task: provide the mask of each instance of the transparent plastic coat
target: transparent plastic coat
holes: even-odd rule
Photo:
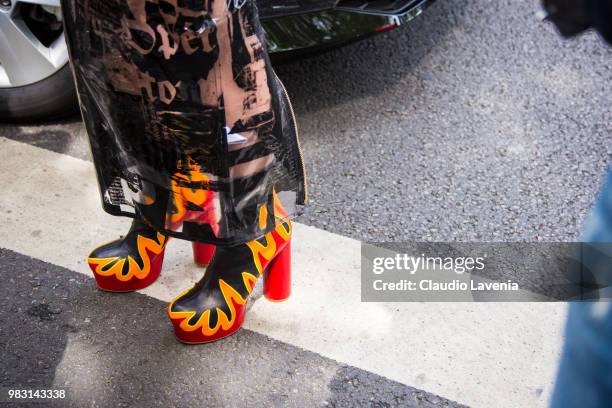
[[[104,208],[110,214],[139,217],[166,235],[224,246],[247,242],[273,230],[280,220],[306,201],[305,175],[293,111],[283,86],[271,67],[254,0],[62,0],[65,28],[83,116],[89,136]]]

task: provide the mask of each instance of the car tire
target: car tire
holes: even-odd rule
[[[10,88],[0,88],[0,120],[5,122],[36,121],[41,121],[62,118],[76,113],[78,108],[78,102],[75,90],[71,67],[67,64],[50,76],[38,82],[25,86]]]

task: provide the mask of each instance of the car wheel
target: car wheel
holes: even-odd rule
[[[60,0],[0,0],[0,120],[37,120],[57,118],[76,112],[77,102],[71,70],[68,64],[68,52],[63,31]]]

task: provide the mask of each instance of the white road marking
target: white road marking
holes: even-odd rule
[[[546,407],[560,351],[566,307],[563,303],[361,303],[360,298],[360,245],[358,241],[296,223],[293,248],[294,290],[291,300],[280,304],[258,301],[249,313],[245,327],[279,340],[307,349],[336,360],[474,407]],[[0,246],[91,276],[85,260],[90,249],[127,231],[130,220],[107,215],[102,211],[92,163],[7,139],[0,138],[0,180],[2,187],[0,211],[4,218],[0,226]],[[203,271],[192,264],[189,242],[172,240],[168,246],[162,278],[142,293],[164,301],[170,300],[198,279]]]

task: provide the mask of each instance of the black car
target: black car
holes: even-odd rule
[[[61,21],[60,0],[0,0],[0,120],[22,120],[47,119],[73,113],[76,108],[76,98]],[[258,0],[261,19],[266,31],[268,48],[273,58],[286,57],[315,50],[334,47],[399,26],[418,16],[433,0]]]

